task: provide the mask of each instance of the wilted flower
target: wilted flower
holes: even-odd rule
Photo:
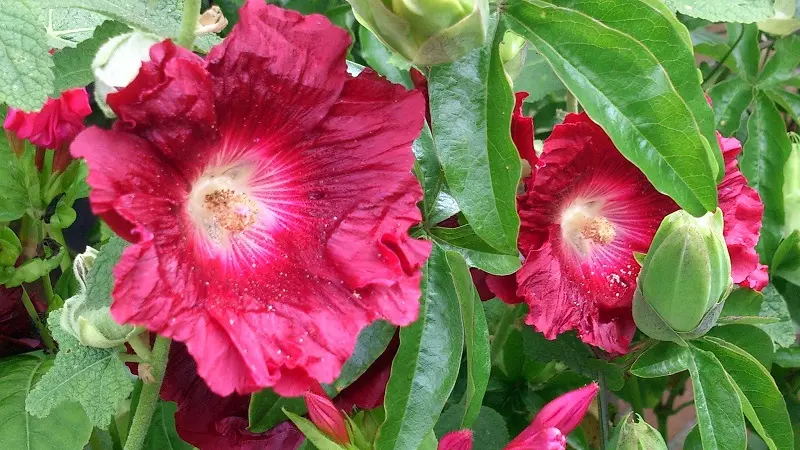
[[[337,409],[329,398],[323,394],[319,394],[308,391],[304,396],[310,418],[317,428],[335,441],[341,444],[348,444],[350,440],[345,422],[345,417],[341,410]]]
[[[359,330],[379,318],[404,326],[417,319],[422,265],[432,244],[408,237],[407,229],[421,220],[417,204],[423,194],[411,171],[414,161],[411,145],[424,121],[424,100],[419,93],[407,91],[366,70],[355,79],[347,74],[345,58],[350,36],[320,15],[305,16],[254,0],[243,6],[236,28],[205,60],[167,40],[154,46],[135,80],[107,100],[119,117],[112,132],[90,127],[74,141],[72,152],[87,159],[92,208],[119,235],[135,244],[127,248],[115,270],[112,314],[119,322],[136,324],[184,343],[198,362],[198,371],[216,394],[247,393],[270,387],[282,395],[300,395],[316,382],[331,383],[354,348]]]
[[[100,47],[92,63],[92,70],[95,80],[95,88],[94,95],[97,103],[106,116],[113,118],[115,114],[108,105],[106,99],[109,94],[127,86],[137,75],[143,63],[151,60],[149,52],[151,47],[162,40],[159,36],[143,32],[135,31],[114,37]]]
[[[447,63],[454,61],[473,49],[483,45],[487,37],[488,19],[488,0],[424,0],[420,1],[404,0],[348,0],[358,21],[377,36],[383,43],[415,65],[426,66]]]
[[[27,139],[36,146],[48,149],[56,149],[73,139],[79,132],[85,128],[83,121],[91,112],[87,92],[83,87],[65,91],[57,98],[49,98],[38,112],[25,112],[15,108],[10,108],[3,125],[6,130],[12,131],[21,139]]]
[[[679,208],[670,198],[656,191],[639,169],[622,156],[602,129],[583,114],[570,114],[545,142],[543,152],[533,175],[526,181],[526,192],[518,198],[521,223],[519,247],[526,259],[517,274],[518,292],[531,307],[526,322],[551,339],[568,330],[577,329],[581,340],[611,352],[622,353],[626,351],[635,330],[631,309],[639,268],[633,252],[646,253],[663,217]],[[758,240],[763,207],[755,190],[747,186],[745,178],[737,168],[736,157],[741,148],[737,140],[718,137],[726,165],[726,174],[718,187],[719,205],[725,220],[723,231],[732,264],[731,275],[735,283],[759,290],[767,283],[765,266],[760,265],[754,247]]]

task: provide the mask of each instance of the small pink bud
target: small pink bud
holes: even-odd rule
[[[566,450],[566,437],[558,428],[550,427],[542,430],[526,439],[520,440],[521,435],[510,443],[504,450]]]
[[[350,439],[346,427],[344,414],[334,406],[330,399],[326,396],[306,391],[305,400],[311,421],[316,425],[318,429],[336,441],[341,444],[350,444]]]
[[[465,429],[451,432],[443,436],[438,445],[438,450],[472,450],[472,431],[469,429]]]
[[[551,427],[558,428],[562,434],[567,435],[579,425],[599,389],[597,383],[592,383],[584,387],[569,392],[558,397],[547,404],[541,409],[534,419],[530,427],[540,430]]]

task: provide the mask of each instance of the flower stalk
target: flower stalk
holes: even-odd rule
[[[184,0],[183,11],[183,15],[179,35],[177,40],[177,44],[185,48],[191,50],[196,36],[197,23],[200,12],[201,4],[200,0]]]
[[[153,347],[151,362],[151,373],[154,379],[153,383],[144,383],[141,392],[135,414],[129,431],[128,438],[125,444],[124,450],[141,450],[155,410],[164,376],[171,342],[169,338],[158,336],[155,340]]]
[[[50,352],[54,352],[56,348],[55,344],[46,326],[42,323],[26,289],[22,285],[22,301],[29,315],[38,331],[45,346]]]

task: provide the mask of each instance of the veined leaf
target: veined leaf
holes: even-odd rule
[[[741,119],[744,112],[748,107],[753,99],[754,91],[752,86],[739,77],[734,77],[715,85],[708,91],[708,95],[711,97],[718,131],[723,135],[729,137],[738,131],[741,123]]]
[[[550,63],[557,74],[583,105],[589,116],[603,127],[624,155],[640,168],[658,190],[669,195],[686,210],[697,216],[713,210],[717,205],[716,183],[721,175],[722,159],[716,141],[711,110],[705,100],[694,63],[688,31],[659,3],[649,0],[604,0],[588,2],[561,0],[514,0],[506,7],[506,19],[512,29],[527,38]],[[640,27],[646,21],[650,26]]]
[[[663,0],[670,8],[686,15],[700,18],[715,22],[735,22],[750,23],[770,19],[774,13],[771,0]]]
[[[115,21],[107,21],[95,29],[91,38],[83,41],[74,48],[66,48],[55,53],[53,57],[55,65],[54,69],[55,77],[55,91],[57,95],[68,89],[85,86],[94,81],[91,65],[97,52],[101,46],[111,38],[131,30],[128,26]]]
[[[435,227],[430,230],[431,236],[435,242],[447,250],[457,252],[463,256],[469,265],[496,275],[507,275],[515,272],[521,265],[519,256],[500,254],[476,235],[471,226],[466,225],[454,228]]]

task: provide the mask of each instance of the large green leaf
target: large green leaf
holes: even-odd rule
[[[772,450],[790,450],[794,448],[792,428],[784,399],[768,370],[763,366],[752,356],[737,346],[723,340],[713,337],[706,337],[700,341],[696,341],[695,345],[714,354],[743,394],[743,400],[744,412],[751,424]]]
[[[467,265],[463,258],[456,252],[447,252],[446,257],[455,285],[461,312],[462,321],[464,329],[464,341],[466,350],[467,368],[467,386],[464,401],[466,408],[462,422],[462,428],[470,428],[477,417],[479,413],[489,380],[491,368],[489,336],[487,323],[482,304],[474,285]]]
[[[754,325],[736,324],[718,326],[713,328],[707,335],[726,341],[744,350],[758,360],[764,367],[768,368],[772,365],[775,351],[771,337],[764,331]]]
[[[708,95],[711,97],[718,131],[725,136],[731,136],[739,130],[740,125],[743,112],[747,109],[753,98],[754,90],[752,86],[739,77],[733,77],[714,86],[708,91]]]
[[[510,122],[514,99],[498,51],[498,43],[503,33],[496,33],[494,41],[469,53],[453,63],[432,67],[428,76],[431,115],[438,157],[451,194],[477,235],[499,252],[516,255],[519,218],[516,212],[516,191],[520,176],[520,159],[510,135]],[[490,36],[497,30],[497,14],[491,19]]]
[[[177,404],[173,402],[159,402],[156,408],[145,439],[143,448],[147,449],[170,450],[193,450],[193,446],[183,441],[178,434],[175,427],[175,414],[177,410]]]
[[[771,337],[776,349],[781,348],[790,347],[795,343],[796,337],[795,329],[789,309],[786,301],[774,286],[770,284],[763,291],[764,297],[759,314],[760,316],[777,318],[779,320],[774,323],[757,325]]]
[[[4,136],[0,136],[0,191],[2,195],[0,199],[0,221],[10,221],[18,219],[27,213],[33,217],[37,217],[37,211],[41,209],[41,193],[37,169],[34,162],[34,151],[32,147],[26,146],[25,152],[21,157],[17,157],[9,146]]]
[[[746,446],[746,433],[741,402],[732,381],[719,361],[713,353],[694,347],[690,347],[689,351],[692,357],[688,361],[688,369],[691,374],[695,404],[703,447],[707,450],[744,450]]]
[[[377,450],[388,450],[392,449],[417,450],[425,437],[433,428],[455,384],[460,366],[464,335],[462,324],[456,283],[460,281],[453,278],[445,251],[434,244],[432,254],[423,268],[422,295],[418,320],[400,331],[400,346],[393,362],[385,396],[386,418],[379,430],[375,445]]]
[[[32,387],[52,366],[53,360],[30,354],[0,359],[0,442],[3,448],[18,450],[81,450],[88,441],[92,430],[91,424],[79,405],[72,403],[62,404],[53,409],[46,418],[37,418],[28,414],[25,409],[26,398]]]
[[[771,18],[774,13],[771,0],[663,0],[670,8],[686,15],[700,18],[715,22],[737,22],[750,23]]]
[[[161,36],[176,38],[179,32],[183,7],[183,0],[45,0],[41,3],[52,8],[77,8],[93,12],[124,23],[139,30],[156,34]],[[221,41],[216,35],[205,35],[199,37],[195,42],[195,46],[201,50],[207,52],[215,44]],[[58,13],[57,9],[54,14]]]
[[[38,2],[33,0],[2,1],[3,10],[0,19],[0,79],[0,102],[28,111],[40,109],[53,89],[52,59],[48,53],[49,49],[44,27],[39,21],[42,12]]]
[[[94,81],[94,76],[91,69],[92,62],[99,48],[112,37],[131,31],[128,26],[118,22],[106,21],[94,30],[92,37],[80,43],[74,48],[66,48],[55,53],[53,57],[54,62],[55,86],[54,92],[58,95],[68,89],[86,86]]]
[[[748,135],[740,162],[742,171],[748,181],[759,193],[764,206],[764,213],[759,244],[759,254],[762,262],[770,262],[783,235],[784,216],[784,199],[782,190],[784,179],[784,167],[791,151],[791,144],[786,133],[784,122],[775,105],[766,94],[760,92],[755,95],[752,113],[747,125]]]
[[[775,41],[775,52],[765,65],[763,70],[759,76],[758,87],[765,88],[781,86],[791,80],[796,78],[795,70],[800,63],[800,36],[795,35],[791,35]]]
[[[512,255],[500,254],[476,235],[472,227],[467,225],[455,228],[444,228],[438,227],[430,229],[430,234],[434,241],[445,249],[460,253],[471,267],[475,267],[496,275],[507,275],[515,272],[521,265],[519,255]]]
[[[672,342],[660,342],[649,348],[637,358],[630,370],[633,375],[643,378],[654,378],[667,376],[684,371],[688,366],[691,355],[688,349]]]
[[[669,195],[691,214],[700,215],[715,208],[717,203],[716,185],[722,164],[714,133],[712,113],[703,95],[694,62],[688,33],[662,5],[651,0],[603,0],[588,2],[565,0],[512,0],[507,7],[507,19],[511,28],[528,39],[550,63],[555,71],[582,104],[589,116],[603,127],[624,155],[641,169],[657,189]]]

